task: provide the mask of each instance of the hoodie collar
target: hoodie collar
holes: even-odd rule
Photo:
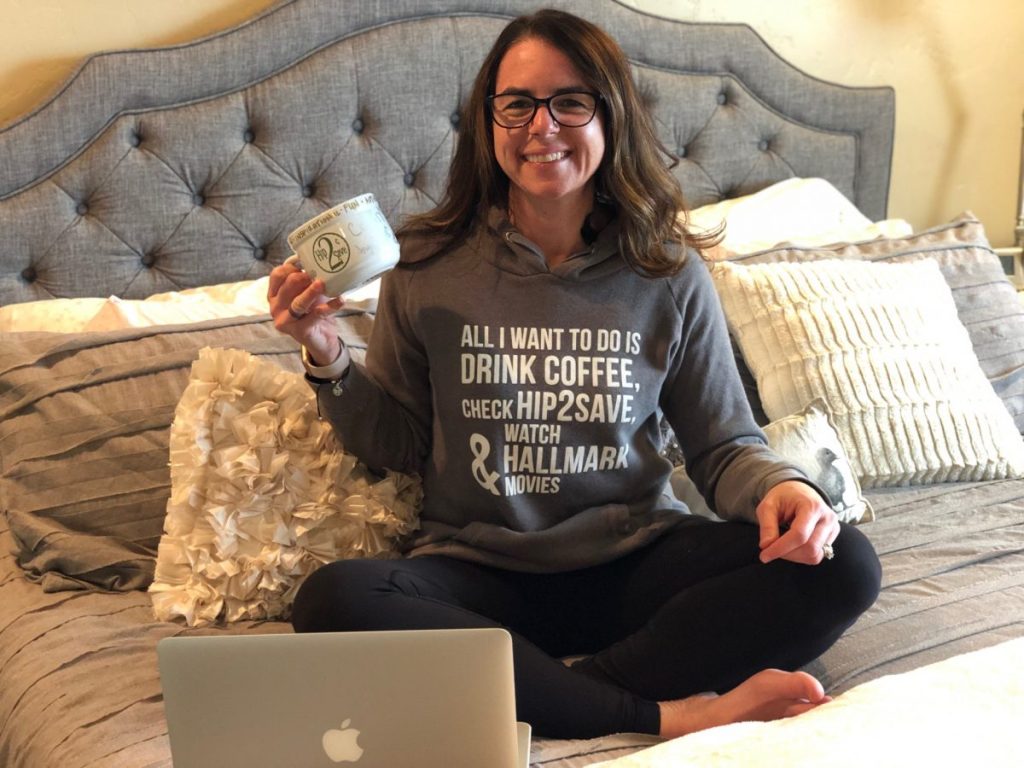
[[[619,222],[614,219],[605,226],[585,249],[573,254],[564,262],[550,269],[540,248],[515,228],[504,211],[495,207],[490,210],[485,225],[478,227],[477,248],[481,255],[503,271],[523,276],[550,274],[562,279],[582,281],[592,279],[627,267],[619,253]]]

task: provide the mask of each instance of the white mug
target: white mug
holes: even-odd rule
[[[296,263],[311,277],[325,282],[325,296],[335,297],[369,283],[395,266],[399,260],[399,243],[373,194],[367,193],[338,204],[306,222],[289,234],[287,240],[295,255],[288,260]]]

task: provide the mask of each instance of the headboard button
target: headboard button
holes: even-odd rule
[[[312,185],[304,185],[301,192],[303,197],[308,198],[312,197],[315,191]]]
[[[142,142],[142,138],[140,134],[134,132],[129,139],[129,143],[132,147],[136,148],[140,146]]]
[[[460,115],[457,110],[450,115],[450,122],[453,127],[458,127],[461,119]]]
[[[362,134],[365,129],[365,124],[361,118],[356,118],[353,122],[351,126],[354,133],[358,134]]]
[[[205,198],[203,194],[198,192],[193,194],[192,199],[193,204],[198,207],[205,205]]]
[[[403,180],[406,187],[410,188],[414,186],[415,182],[415,176],[413,172],[409,171],[405,175]]]
[[[147,253],[142,255],[141,259],[141,263],[144,267],[151,268],[155,264],[156,260],[156,255],[152,253]]]
[[[22,279],[29,283],[33,282],[37,279],[37,275],[36,271],[33,266],[29,266],[22,270],[21,275]]]
[[[727,95],[724,91],[717,94],[717,103],[720,105],[725,105],[727,101]]]
[[[253,129],[246,129],[243,135],[243,139],[245,143],[249,144],[253,143],[255,139],[255,135]]]
[[[769,148],[769,140],[764,139],[759,142],[758,146],[759,150],[763,151],[767,151]]]
[[[75,210],[77,215],[82,216],[86,215],[88,211],[88,205],[84,202],[79,202],[76,206]]]
[[[687,155],[687,146],[682,146],[678,148],[676,153],[679,158],[685,158]]]
[[[264,248],[260,247],[255,247],[253,250],[253,257],[255,260],[262,261],[266,259],[266,253]]]

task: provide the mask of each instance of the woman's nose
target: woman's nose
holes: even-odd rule
[[[528,126],[531,134],[545,134],[557,131],[561,127],[554,118],[549,104],[539,104]]]

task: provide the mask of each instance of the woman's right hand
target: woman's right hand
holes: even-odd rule
[[[342,297],[327,299],[324,295],[324,283],[319,279],[313,280],[290,259],[272,270],[269,280],[268,293],[268,302],[275,328],[294,339],[305,348],[315,365],[329,365],[339,357],[342,350],[333,314],[345,304]]]

